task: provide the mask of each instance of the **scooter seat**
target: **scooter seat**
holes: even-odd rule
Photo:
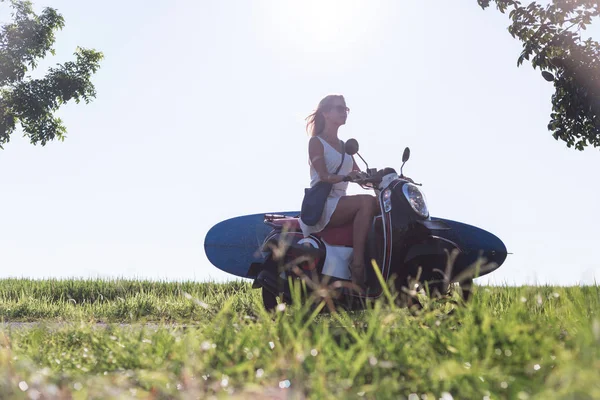
[[[353,223],[348,224],[340,227],[328,228],[326,227],[323,231],[315,233],[314,236],[319,237],[330,245],[337,246],[343,246],[352,247],[353,243]],[[277,218],[271,222],[275,225],[293,232],[301,230],[298,218]]]
[[[314,234],[320,237],[324,241],[331,245],[340,246],[353,247],[353,224],[351,223],[340,227],[326,228],[321,232]]]

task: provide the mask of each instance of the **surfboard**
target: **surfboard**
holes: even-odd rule
[[[231,218],[218,223],[209,230],[205,238],[204,245],[205,252],[211,264],[223,271],[242,278],[256,278],[248,273],[252,263],[264,261],[259,249],[266,237],[273,228],[263,222],[266,214],[275,214],[290,217],[298,216],[300,211],[287,211],[285,212],[264,213],[247,215]],[[487,253],[494,252],[498,256],[492,257],[500,266],[506,257],[507,251],[503,242],[493,234],[475,226],[447,219],[431,217],[435,221],[442,221],[450,225],[451,229],[442,231],[440,235],[458,244],[464,250],[468,250],[468,257],[463,260],[470,264],[476,260],[479,252],[482,251]]]
[[[252,263],[264,261],[261,256],[259,249],[267,235],[274,228],[264,223],[265,214],[274,214],[292,217],[299,215],[300,211],[288,211],[284,212],[253,214],[231,218],[218,223],[207,232],[204,243],[205,253],[212,265],[225,272],[244,278],[255,278],[255,276],[249,276],[248,271]]]

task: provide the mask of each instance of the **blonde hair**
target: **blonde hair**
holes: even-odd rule
[[[334,99],[340,99],[345,102],[345,98],[341,95],[328,95],[321,100],[318,105],[317,109],[306,118],[307,123],[306,127],[307,133],[311,136],[316,136],[320,135],[323,131],[325,127],[325,118],[322,111],[328,110],[332,105]]]

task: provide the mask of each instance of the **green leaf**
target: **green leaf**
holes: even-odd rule
[[[550,82],[554,81],[554,75],[547,71],[542,71],[542,75],[544,78],[546,80]]]
[[[90,77],[99,69],[103,54],[91,49],[77,48],[75,54],[76,61],[70,61],[49,70],[44,77],[37,79],[26,78],[25,74],[31,69],[35,69],[39,60],[44,58],[48,53],[54,55],[55,32],[64,27],[64,19],[55,9],[45,8],[40,15],[35,14],[29,1],[13,0],[10,5],[14,9],[13,20],[0,28],[0,148],[8,142],[18,123],[32,143],[44,145],[54,139],[65,140],[66,128],[61,120],[54,115],[60,106],[71,100],[78,102],[82,99],[87,103],[97,94]]]

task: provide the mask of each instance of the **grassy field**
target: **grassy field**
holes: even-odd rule
[[[10,279],[0,280],[0,399],[32,399],[71,398],[75,399],[268,398],[272,399],[343,398],[432,400],[437,399],[600,399],[600,287],[476,287],[473,300],[466,306],[459,305],[459,297],[425,302],[420,311],[396,307],[387,297],[373,303],[366,312],[317,314],[313,308],[296,306],[281,307],[273,315],[262,311],[259,293],[247,283],[176,283],[139,281],[59,280],[40,281]],[[33,321],[37,324],[15,324]]]

